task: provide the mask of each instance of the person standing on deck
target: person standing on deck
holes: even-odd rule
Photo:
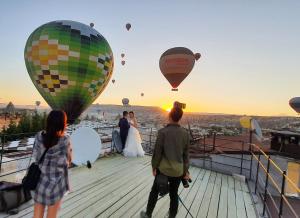
[[[40,178],[33,197],[35,203],[34,206],[34,218],[40,218],[44,217],[45,207],[48,207],[47,212],[47,218],[56,218],[60,207],[63,196],[70,190],[68,176],[68,167],[70,166],[72,159],[72,149],[69,136],[65,135],[65,130],[67,122],[67,116],[64,111],[54,110],[49,113],[47,118],[46,129],[47,130],[37,133],[33,150],[33,156],[35,157],[35,161],[38,162],[45,151],[44,161],[39,166],[41,173]]]
[[[190,178],[188,171],[189,165],[189,145],[190,141],[188,132],[183,128],[179,124],[180,119],[182,118],[183,112],[180,107],[173,107],[169,114],[169,123],[166,127],[159,130],[152,158],[152,166],[153,176],[157,177],[157,175],[162,174],[166,175],[168,179],[169,189],[170,202],[169,215],[170,218],[175,218],[177,213],[178,207],[178,189],[182,178],[186,179]],[[158,197],[159,192],[157,184],[155,178],[149,197],[146,211],[142,211],[140,215],[141,218],[150,218],[155,207]]]
[[[122,145],[122,149],[124,150],[128,133],[130,126],[129,122],[128,121],[128,113],[127,111],[123,111],[123,117],[119,120],[119,124],[118,125],[120,129],[120,134]]]

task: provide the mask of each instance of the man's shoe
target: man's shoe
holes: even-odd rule
[[[151,218],[151,217],[150,215],[149,217],[145,211],[141,211],[140,214],[140,218]]]

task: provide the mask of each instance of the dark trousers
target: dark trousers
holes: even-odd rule
[[[169,213],[169,217],[175,218],[178,210],[178,205],[179,201],[178,196],[178,189],[181,181],[181,177],[168,177],[169,185],[169,192],[170,202]],[[154,209],[157,202],[159,192],[156,184],[154,179],[154,182],[150,193],[149,196],[146,213],[150,218],[152,215],[152,213]]]
[[[127,136],[127,134],[122,134],[120,135],[122,144],[122,149],[126,148],[125,147]]]

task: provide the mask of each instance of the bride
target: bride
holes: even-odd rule
[[[142,141],[138,130],[137,129],[137,122],[133,111],[129,112],[129,120],[130,126],[124,150],[123,151],[124,156],[129,157],[133,157],[144,156],[144,151],[141,144]]]

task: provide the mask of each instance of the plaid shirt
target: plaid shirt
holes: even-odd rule
[[[68,154],[71,150],[70,140],[69,136],[64,136],[59,139],[57,144],[49,149],[46,154],[43,162],[40,166],[41,172],[40,180],[35,191],[34,198],[35,202],[45,205],[52,205],[61,200],[65,193],[69,191],[68,169],[68,165],[67,161]],[[42,155],[45,150],[43,143],[41,132],[36,135],[35,141],[35,145],[33,150],[33,154],[36,162],[40,159]]]

